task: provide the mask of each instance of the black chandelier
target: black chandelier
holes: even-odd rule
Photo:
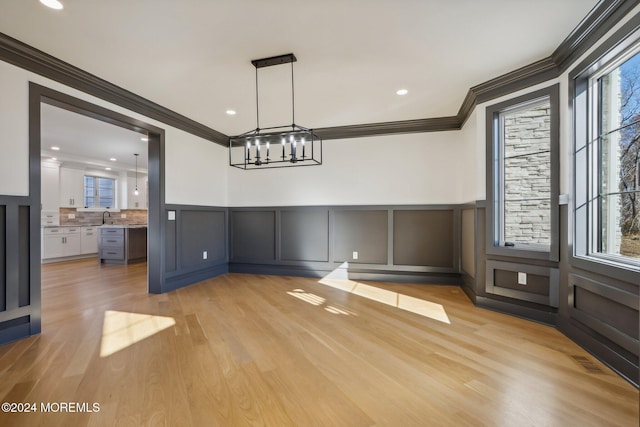
[[[229,137],[229,155],[230,165],[244,170],[317,165],[322,164],[322,139],[310,129],[295,124],[295,101],[293,63],[297,61],[293,53],[251,61],[256,70],[256,128],[240,135]],[[259,127],[258,86],[258,69],[287,63],[291,63],[292,121],[291,125],[263,128]]]

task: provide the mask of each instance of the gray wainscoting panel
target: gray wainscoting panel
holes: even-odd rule
[[[276,256],[275,211],[270,210],[266,211],[233,211],[231,215],[232,253],[234,258],[241,258],[267,260],[275,260]]]
[[[182,210],[180,217],[181,237],[180,235],[181,249],[181,267],[189,267],[214,261],[218,261],[225,260],[226,256],[225,212],[217,212],[194,210]],[[207,259],[203,258],[203,251],[207,251]]]
[[[7,289],[6,276],[6,248],[7,244],[6,239],[6,205],[0,205],[0,312],[6,311],[6,293]]]
[[[490,260],[486,262],[486,277],[485,290],[487,294],[492,294],[549,306],[558,308],[559,270],[556,268],[527,264],[497,261]],[[518,272],[526,273],[527,277],[527,285],[518,284]]]
[[[461,264],[462,270],[472,278],[475,278],[475,236],[476,232],[475,225],[475,208],[461,209]]]
[[[388,210],[336,210],[333,215],[334,228],[333,233],[333,257],[335,262],[342,262],[376,264],[388,264]],[[354,261],[353,254],[354,250],[358,252],[358,259]]]
[[[18,206],[18,250],[19,254],[18,259],[18,267],[19,271],[18,276],[18,307],[24,307],[30,305],[30,262],[30,206]]]
[[[575,274],[569,274],[569,284],[571,291],[571,303],[568,308],[570,317],[592,330],[605,337],[636,356],[640,354],[640,345],[639,341],[640,327],[638,320],[640,315],[639,310],[640,299],[638,295],[626,291],[587,277]]]
[[[521,291],[526,290],[526,292],[547,296],[549,295],[550,289],[549,276],[534,274],[527,274],[527,281],[526,285],[518,284],[518,272],[514,271],[495,269],[494,272],[494,286]]]
[[[169,211],[176,215],[176,210],[168,210],[164,212],[165,232],[165,266],[166,272],[172,272],[176,270],[177,266],[177,223],[176,219],[170,220],[168,218]]]
[[[431,266],[450,268],[454,268],[454,210],[394,210],[393,215],[393,265],[402,265]]]
[[[300,209],[298,210],[282,210],[280,213],[280,230],[281,260],[288,261],[306,261],[329,262],[329,209]]]

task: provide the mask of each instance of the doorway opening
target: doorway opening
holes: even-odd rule
[[[43,207],[45,199],[41,186],[41,154],[43,147],[42,142],[42,110],[54,107],[86,117],[136,133],[141,138],[146,138],[146,152],[130,154],[143,154],[148,160],[146,167],[149,176],[145,185],[148,194],[144,199],[144,204],[147,209],[146,221],[147,231],[147,273],[146,293],[161,293],[164,278],[163,257],[164,232],[161,219],[164,211],[164,130],[153,125],[71,96],[30,82],[30,180],[31,184],[30,192],[33,196],[33,206]],[[140,226],[143,220],[141,214],[134,218],[126,218],[130,213],[112,212],[109,216],[97,210],[86,209],[86,199],[83,193],[81,213],[86,221],[96,222],[96,212],[100,212],[99,224],[90,224],[102,226],[102,221],[114,225],[135,223]],[[31,278],[32,302],[40,306],[41,292],[41,279],[40,262],[35,262],[32,257]],[[137,187],[139,193],[144,184],[140,179],[140,165],[136,165],[132,178],[129,170],[122,171],[121,181],[127,181],[127,186]],[[41,248],[40,233],[41,215],[36,216],[34,211],[32,218],[31,246]],[[124,195],[125,189],[121,186],[119,203],[113,202],[117,206],[128,206],[130,202],[134,208],[141,208],[141,197],[136,200],[128,200]],[[108,207],[110,194],[106,187],[103,200],[89,200],[99,209],[101,203]],[[70,210],[63,213],[67,219],[80,213]],[[91,174],[96,178],[106,178],[95,174]],[[140,156],[135,156],[135,161],[140,162]],[[90,183],[84,183],[84,191]],[[139,146],[132,151],[141,151]],[[134,213],[143,209],[133,209]],[[102,180],[96,179],[94,183]]]

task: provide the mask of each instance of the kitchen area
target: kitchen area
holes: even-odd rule
[[[146,261],[147,255],[147,150],[146,138],[141,134],[79,114],[42,103],[41,197],[41,259],[44,264],[94,257],[101,264],[126,264]]]

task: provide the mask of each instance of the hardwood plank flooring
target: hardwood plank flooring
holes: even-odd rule
[[[99,265],[94,259],[43,265],[43,329],[40,335],[0,347],[0,401],[37,404],[37,413],[0,413],[1,426],[104,426],[108,425],[231,426],[637,426],[639,391],[553,328],[475,307],[458,287],[325,281],[305,278],[229,274],[163,295],[146,294],[146,265]],[[65,402],[98,403],[100,412],[43,412],[40,405]]]

